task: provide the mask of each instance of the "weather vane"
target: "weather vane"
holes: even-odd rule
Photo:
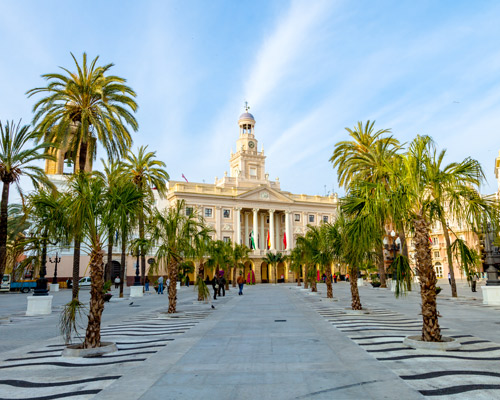
[[[245,101],[245,109],[247,113],[250,108],[248,105],[248,103],[249,102]]]

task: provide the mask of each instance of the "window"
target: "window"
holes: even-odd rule
[[[440,258],[440,252],[438,251],[434,251],[434,258]]]
[[[229,243],[230,241],[230,237],[224,236],[223,239],[224,243]]]
[[[300,214],[294,214],[294,220],[298,222],[300,222]]]
[[[433,237],[432,240],[432,244],[435,246],[439,245],[439,241],[438,237]]]
[[[230,210],[228,209],[223,209],[223,217],[226,218],[230,218]]]
[[[270,222],[269,217],[270,216],[267,216],[266,219],[266,223],[269,224],[269,220]]]
[[[193,214],[193,207],[186,207],[186,216],[189,216]]]
[[[250,171],[250,177],[252,178],[256,178],[257,176],[257,168],[255,167],[250,167],[249,173]]]
[[[324,223],[328,223],[328,216],[323,216],[323,221]]]
[[[213,209],[211,208],[205,208],[204,214],[206,216],[204,217],[211,218],[213,214]]]
[[[439,278],[443,278],[443,268],[441,264],[437,262],[434,268],[435,268],[436,277]]]
[[[314,223],[315,220],[314,215],[309,215],[309,223]]]

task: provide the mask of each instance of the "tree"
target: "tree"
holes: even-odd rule
[[[274,279],[274,283],[277,284],[277,265],[282,262],[286,261],[286,256],[279,252],[276,253],[268,252],[264,258],[264,261],[273,268]]]
[[[229,273],[232,257],[232,248],[231,243],[227,243],[221,240],[212,241],[208,250],[209,258],[206,264],[208,267],[213,269],[216,276],[222,271],[226,277],[226,290],[228,287]]]
[[[358,122],[357,126],[353,129],[345,128],[352,140],[337,143],[330,161],[337,170],[339,184],[348,191],[350,187],[356,184],[356,181],[364,181],[389,186],[390,168],[393,160],[397,155],[400,148],[398,140],[392,137],[383,137],[384,134],[391,133],[389,129],[374,131],[374,122],[367,121],[364,127],[362,122]],[[381,287],[386,287],[386,282],[382,243],[378,249],[378,262]],[[386,221],[383,217],[379,222],[382,232]]]
[[[69,188],[70,200],[68,210],[71,221],[81,220],[82,231],[80,236],[89,247],[90,259],[89,265],[91,281],[90,298],[88,321],[83,348],[95,348],[100,346],[101,340],[100,332],[101,324],[101,318],[104,307],[103,290],[103,276],[104,272],[103,245],[106,233],[106,208],[104,203],[105,185],[100,175],[80,172],[70,177]],[[65,307],[70,308],[73,303],[79,301],[75,299]]]
[[[233,249],[231,253],[231,260],[233,267],[232,282],[232,286],[236,288],[236,279],[237,269],[239,268],[242,273],[244,269],[244,263],[248,258],[248,256],[251,250],[244,244],[240,244],[234,243]]]
[[[161,211],[156,211],[151,224],[151,237],[157,248],[156,256],[157,262],[153,267],[157,270],[161,268],[166,269],[170,281],[170,285],[168,290],[169,302],[168,313],[176,313],[176,297],[177,293],[176,284],[179,270],[179,265],[184,259],[187,254],[191,253],[197,236],[204,231],[204,226],[201,219],[196,218],[194,214],[189,215],[185,215],[185,201],[179,201],[168,209]]]
[[[315,243],[312,241],[311,236],[304,235],[306,236],[298,236],[296,242],[296,246],[300,249],[303,262],[304,270],[304,288],[307,289],[309,281],[311,284],[311,292],[317,292],[317,286],[316,284],[317,280],[316,265],[313,259]]]
[[[0,179],[3,184],[0,208],[0,283],[3,277],[6,266],[7,242],[8,210],[9,193],[11,184],[18,185],[21,176],[25,176],[31,179],[35,187],[40,185],[53,186],[48,180],[44,172],[40,167],[33,165],[36,161],[54,158],[45,152],[49,146],[46,142],[33,146],[29,143],[36,139],[36,135],[27,124],[21,127],[20,122],[16,125],[13,121],[9,123],[3,124],[0,120]]]
[[[162,199],[167,191],[167,183],[169,179],[169,175],[164,168],[166,167],[165,163],[155,159],[157,152],[146,152],[148,146],[140,146],[136,155],[129,151],[126,156],[124,162],[124,166],[125,174],[129,176],[142,194],[144,198],[148,197],[152,200],[154,196],[153,189],[156,189]],[[145,207],[143,206],[139,213],[139,238],[144,240],[145,230],[145,225],[144,221],[145,215]],[[146,264],[145,254],[141,253],[141,284],[144,285]]]
[[[35,103],[33,123],[39,139],[50,143],[65,153],[66,157],[72,159],[75,166],[75,171],[86,171],[87,162],[96,156],[96,142],[100,142],[111,159],[124,155],[133,143],[127,125],[135,131],[139,128],[133,113],[139,108],[134,100],[135,92],[125,84],[126,79],[108,74],[113,64],[98,66],[98,55],[88,66],[86,53],[84,53],[81,66],[71,52],[76,68],[76,73],[62,67],[63,73],[49,73],[41,76],[48,82],[47,86],[32,89],[27,92],[28,98],[40,94],[47,95]],[[80,257],[80,238],[76,236],[74,246],[73,277],[74,293],[78,291],[78,284]]]

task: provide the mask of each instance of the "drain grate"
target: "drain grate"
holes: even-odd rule
[[[275,320],[275,322],[287,322],[287,320]]]

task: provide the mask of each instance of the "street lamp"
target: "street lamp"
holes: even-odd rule
[[[56,252],[56,257],[55,255],[54,262],[49,256],[49,262],[55,264],[54,276],[52,282],[52,284],[57,284],[57,268],[58,264],[61,260],[60,256],[59,258],[58,256],[58,252]]]

